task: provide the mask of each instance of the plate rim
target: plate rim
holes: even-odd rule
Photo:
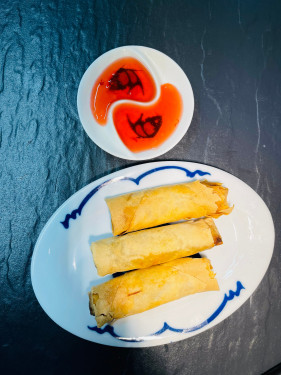
[[[98,179],[91,182],[80,189],[73,194],[58,207],[47,221],[40,233],[34,247],[31,260],[31,282],[34,294],[40,306],[50,319],[55,322],[58,326],[80,338],[84,339],[88,341],[103,345],[117,347],[130,347],[134,348],[156,346],[187,339],[204,332],[223,322],[238,310],[255,292],[261,283],[265,276],[272,260],[275,244],[275,231],[274,222],[270,211],[263,199],[252,187],[234,175],[222,169],[210,165],[197,162],[185,161],[177,161],[155,161],[142,163],[132,166],[120,169],[110,174],[106,174]],[[65,327],[54,318],[49,315],[48,310],[40,300],[38,293],[37,295],[34,279],[34,269],[39,245],[42,238],[55,217],[69,202],[75,196],[80,194],[91,186],[96,186],[110,178],[111,179],[121,174],[125,175],[138,168],[146,166],[150,169],[159,166],[163,166],[171,163],[178,165],[184,165],[188,168],[193,167],[206,167],[223,172],[240,183],[244,184],[257,196],[269,215],[272,232],[272,249],[262,276],[252,291],[247,297],[235,310],[220,321],[211,323],[204,327],[187,336],[183,333],[179,338],[170,337],[171,341],[164,338],[156,340],[154,340],[147,345],[148,341],[135,343],[129,342],[121,342],[117,339],[115,343],[107,343],[100,341],[90,339],[81,336],[70,329]],[[160,342],[164,340],[166,341],[164,343]]]

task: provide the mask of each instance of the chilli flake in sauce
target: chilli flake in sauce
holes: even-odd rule
[[[168,83],[162,85],[160,97],[155,104],[146,106],[140,106],[136,104],[121,104],[114,109],[113,116],[113,121],[120,138],[127,147],[129,149],[133,152],[141,152],[161,145],[174,131],[181,118],[182,110],[182,99],[180,94],[176,87]]]
[[[98,78],[92,90],[90,106],[95,120],[101,125],[105,125],[107,121],[108,110],[111,104],[119,100],[126,99],[142,102],[149,102],[156,96],[156,87],[153,78],[145,67],[137,59],[130,57],[126,57],[117,60],[108,66]]]

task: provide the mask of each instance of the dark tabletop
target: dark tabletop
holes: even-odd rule
[[[281,362],[281,248],[280,243],[281,199],[281,1],[259,0],[128,1],[2,0],[0,4],[1,53],[0,58],[0,177],[0,239],[1,249],[0,330],[1,350],[0,370],[7,374],[188,374],[260,374]],[[157,347],[138,349],[111,348],[81,340],[65,331],[48,318],[38,303],[32,289],[30,275],[30,262],[35,243],[40,232],[54,211],[71,195],[90,182],[111,172],[137,163],[112,157],[95,145],[84,132],[78,117],[76,103],[77,88],[84,71],[101,54],[115,47],[132,44],[152,47],[165,53],[177,62],[187,74],[193,88],[195,99],[195,111],[189,131],[176,147],[156,160],[184,160],[209,164],[234,174],[252,187],[264,200],[272,213],[276,231],[276,244],[271,264],[263,280],[251,298],[236,312],[217,326],[187,340]]]

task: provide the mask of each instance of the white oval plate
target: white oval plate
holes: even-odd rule
[[[33,288],[40,305],[53,320],[64,329],[82,338],[105,345],[135,347],[153,346],[184,339],[197,334],[217,324],[229,316],[247,300],[258,286],[268,267],[274,247],[274,228],[271,214],[262,199],[247,185],[237,178],[221,170],[205,165],[187,162],[154,162],[124,169],[104,177],[88,185],[69,198],[52,216],[40,234],[34,250],[31,266],[31,276]],[[112,236],[110,215],[105,202],[105,197],[160,185],[177,183],[206,178],[211,181],[222,182],[229,190],[229,202],[235,205],[233,213],[215,220],[223,239],[224,244],[204,252],[204,256],[210,259],[216,273],[220,288],[220,292],[208,292],[192,295],[139,314],[116,321],[112,326],[107,325],[100,329],[96,328],[95,318],[89,314],[88,293],[92,285],[108,280],[111,276],[100,278],[97,273],[93,262],[89,244],[95,240]]]
[[[95,60],[89,67],[84,74],[79,85],[77,99],[78,113],[82,124],[89,137],[101,148],[107,152],[120,158],[132,160],[141,160],[150,159],[163,154],[171,149],[182,139],[189,127],[192,119],[194,108],[194,99],[192,89],[189,81],[185,74],[178,64],[169,57],[161,52],[151,48],[138,46],[124,46],[108,51]],[[100,126],[95,120],[92,114],[90,106],[90,100],[92,89],[96,81],[105,68],[113,62],[123,57],[133,57],[139,60],[148,70],[151,74],[156,84],[157,92],[155,99],[146,103],[139,103],[143,108],[158,100],[160,93],[160,86],[165,83],[171,83],[178,89],[182,97],[183,103],[183,112],[179,123],[176,129],[168,139],[161,146],[145,151],[136,153],[132,152],[124,145],[115,128],[112,118],[112,112],[116,106],[122,103],[133,102],[129,100],[121,100],[112,104],[109,110],[107,126]]]

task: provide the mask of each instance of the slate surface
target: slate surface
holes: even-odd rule
[[[0,234],[1,254],[0,325],[1,355],[0,370],[8,374],[57,374],[61,373],[146,374],[259,374],[281,362],[281,272],[280,222],[281,146],[281,2],[268,0],[158,1],[65,1],[5,0],[0,3],[0,38],[1,42],[0,69],[0,159],[1,163]],[[50,320],[38,304],[32,290],[30,276],[30,262],[35,241],[50,216],[72,194],[90,182],[111,172],[136,163],[113,157],[99,149],[85,134],[77,116],[76,101],[77,86],[86,68],[101,54],[115,47],[130,44],[142,45],[155,48],[167,54],[179,64],[189,77],[195,96],[195,113],[189,132],[174,149],[155,160],[182,160],[202,162],[224,169],[246,182],[260,194],[270,209],[274,219],[276,232],[276,244],[273,259],[265,277],[253,296],[234,314],[216,327],[188,340],[158,347],[136,350],[112,348],[86,342],[66,332]]]

